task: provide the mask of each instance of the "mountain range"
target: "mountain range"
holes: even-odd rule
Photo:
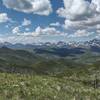
[[[45,52],[52,53],[56,54],[56,53],[58,54],[63,53],[65,54],[61,54],[66,56],[66,52],[68,54],[78,53],[77,54],[83,53],[88,50],[91,50],[89,51],[100,53],[100,40],[98,39],[93,39],[93,40],[82,42],[71,42],[65,43],[67,42],[60,41],[56,43],[52,43],[50,42],[42,43],[41,41],[41,43],[25,44],[17,43],[15,44],[7,42],[1,43],[0,42],[0,47],[5,47],[3,46],[16,50],[24,50],[32,52],[35,51],[35,53],[41,53]],[[50,51],[50,49],[51,49],[53,50]],[[48,51],[49,48],[49,52]]]
[[[29,44],[15,43],[15,44],[7,42],[0,42],[0,47],[5,46],[12,48],[17,48],[24,47],[27,46],[25,47],[30,47],[34,46],[32,47],[37,46],[54,46],[61,47],[68,46],[77,47],[84,46],[82,47],[87,46],[96,46],[100,47],[100,39],[93,39],[93,40],[81,42],[69,41],[71,42],[60,41],[55,43],[53,42],[54,43],[50,42],[41,42]]]
[[[83,42],[85,43],[77,43],[73,42],[67,43],[61,41],[55,44],[55,43],[46,42],[48,43],[31,44],[23,44],[19,43],[15,44],[9,43],[8,42],[0,43],[0,71],[3,72],[12,72],[29,73],[43,73],[47,74],[54,73],[58,72],[57,73],[61,72],[67,68],[66,66],[70,67],[85,66],[90,65],[98,61],[100,61],[100,40],[94,39],[94,40]]]

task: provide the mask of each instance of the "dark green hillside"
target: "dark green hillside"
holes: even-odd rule
[[[78,69],[76,68],[81,68],[83,69],[87,67],[89,64],[89,66],[93,64],[98,61],[99,63],[100,59],[99,60],[100,56],[98,55],[97,55],[90,53],[87,52],[87,53],[81,55],[77,54],[76,56],[58,57],[56,57],[52,55],[51,56],[46,54],[42,55],[36,54],[23,50],[16,50],[10,49],[6,47],[2,47],[1,49],[0,47],[0,71],[9,72],[18,72],[25,73],[29,71],[31,73],[35,73],[33,72],[40,74],[47,74],[54,75],[59,73],[63,73],[66,70],[75,68],[74,69],[74,71]],[[48,50],[49,52],[49,49]],[[50,50],[51,52],[51,49]]]
[[[61,57],[55,56],[55,54],[50,55],[50,53],[39,54],[31,53],[27,51],[21,50],[16,50],[10,49],[6,47],[2,47],[1,49],[0,47],[0,99],[3,100],[100,100],[100,57],[99,53],[92,53],[89,51],[83,54],[75,54],[75,56],[70,55],[65,57]],[[48,51],[52,51],[52,50],[48,48]]]
[[[16,50],[10,49],[6,47],[2,47],[1,49],[0,47],[0,70],[6,72],[14,72],[25,73],[29,71],[31,73],[35,73],[33,72],[40,74],[48,74],[52,75],[56,74],[61,73],[68,68],[70,68],[75,67],[75,68],[80,66],[84,66],[84,64],[78,63],[73,60],[74,59],[70,59],[55,57],[51,56],[51,58],[49,54],[48,56],[46,55],[39,55],[31,53],[27,51],[21,50]]]
[[[22,50],[13,50],[6,47],[2,47],[1,49],[0,47],[0,70],[3,71],[12,72],[12,70],[16,72],[19,71],[19,73],[21,68],[22,71],[20,72],[24,72],[24,69],[31,70],[32,68],[31,69],[31,64],[33,64],[37,61],[41,59],[41,57],[35,55],[26,51]]]

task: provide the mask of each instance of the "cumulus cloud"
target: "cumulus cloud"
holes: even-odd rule
[[[73,30],[76,31],[74,34],[78,34],[79,35],[74,35],[76,36],[80,36],[79,33],[80,35],[80,32],[82,36],[83,33],[86,33],[88,36],[89,31],[87,30],[91,30],[96,32],[97,29],[100,24],[100,0],[92,0],[90,3],[89,0],[63,0],[64,2],[64,8],[62,7],[57,10],[57,12],[59,15],[60,16],[65,18],[64,28],[67,29]]]
[[[92,0],[92,2],[96,7],[97,12],[100,12],[100,0]]]
[[[21,32],[20,27],[18,26],[14,28],[13,27],[12,32],[13,34],[9,36],[3,37],[0,38],[3,42],[8,41],[6,42],[17,43],[26,43],[24,44],[29,43],[38,42],[45,41],[49,41],[49,39],[52,40],[50,39],[57,37],[55,36],[60,36],[61,40],[62,39],[66,36],[67,36],[67,34],[59,31],[55,28],[53,27],[47,27],[43,28],[39,26],[33,31],[31,32]]]
[[[65,25],[63,26],[67,29],[68,28],[80,29],[78,28],[83,29],[92,29],[99,25],[100,25],[100,15],[90,18],[87,19],[87,20],[73,21],[66,19],[65,21]]]
[[[12,33],[14,34],[21,35],[20,32],[21,34],[21,30],[20,29],[24,26],[25,26],[25,31],[29,31],[30,29],[27,27],[26,26],[30,25],[31,23],[31,21],[25,18],[24,19],[21,25],[17,26],[12,29]],[[25,34],[27,33],[23,33],[23,35]],[[8,26],[7,25],[7,27],[8,27]]]
[[[86,19],[88,17],[93,16],[93,12],[95,12],[96,6],[95,5],[88,2],[89,1],[81,0],[64,0],[64,4],[65,8],[61,8],[57,10],[59,11],[57,11],[59,15],[67,18],[68,19],[73,20],[77,20]]]
[[[23,23],[22,21],[22,26],[27,26],[31,24],[31,21],[25,18],[24,19]]]
[[[67,18],[66,17],[66,10],[65,9],[61,7],[61,9],[60,7],[57,11],[57,14],[61,17]]]
[[[86,37],[90,35],[90,33],[85,30],[77,30],[74,35],[74,36],[79,37],[84,37],[82,36]]]
[[[54,26],[55,27],[60,26],[60,23],[58,22],[54,23],[51,23],[50,26]]]
[[[18,34],[20,31],[19,27],[14,27],[12,31],[13,34]]]
[[[35,31],[35,33],[39,34],[40,35],[65,35],[65,33],[58,31],[56,28],[52,27],[40,28],[42,27],[37,27]]]
[[[25,35],[11,35],[9,36],[4,36],[6,37],[2,36],[0,37],[0,41],[3,42],[9,42],[13,44],[18,43],[29,44],[32,43],[30,44],[37,42],[35,43],[40,42],[40,37],[37,37],[37,38],[30,35],[31,36],[27,35],[29,36]]]
[[[28,35],[37,36],[35,37],[39,36],[43,36],[56,35],[66,35],[66,34],[57,30],[56,28],[52,27],[41,28],[39,25],[35,30],[36,31],[31,32],[27,32],[19,33],[17,32],[19,36],[20,35]],[[16,26],[15,30],[16,28],[17,28]],[[16,31],[15,31],[15,32],[16,32]]]
[[[82,37],[86,38],[90,36],[94,36],[95,32],[94,34],[94,32],[83,29],[82,30],[80,29],[74,32],[76,33],[73,34],[69,34],[68,37],[71,38],[82,38]],[[96,37],[94,37],[94,38],[95,38]]]
[[[4,5],[8,8],[11,8],[17,11],[23,12],[26,13],[32,13],[42,15],[49,15],[52,11],[52,7],[50,1],[51,0],[2,0]]]
[[[0,13],[0,23],[3,23],[9,21],[8,15],[5,13]]]
[[[21,32],[19,28],[19,26],[18,26],[14,28],[13,27],[12,32],[13,34],[21,36],[32,36],[36,37],[45,36],[51,36],[49,35],[54,36],[59,35],[57,36],[62,35],[68,35],[66,33],[59,31],[55,28],[53,27],[49,27],[41,28],[39,25],[34,31],[30,32]],[[25,28],[25,30],[26,30],[26,29]]]

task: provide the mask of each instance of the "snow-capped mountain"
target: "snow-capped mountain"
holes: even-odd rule
[[[47,42],[43,43],[42,42],[38,43],[26,44],[17,43],[15,44],[7,42],[2,43],[4,42],[2,42],[0,43],[0,47],[5,46],[11,48],[17,48],[15,49],[20,48],[26,48],[39,47],[43,47],[41,46],[45,47],[43,46],[56,47],[64,47],[77,48],[85,48],[98,47],[99,49],[100,45],[100,40],[98,39],[93,39],[93,40],[82,42],[77,42],[73,41],[66,43],[68,42],[60,41],[56,43]]]

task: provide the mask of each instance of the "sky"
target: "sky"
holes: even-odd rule
[[[72,41],[85,41],[96,38],[100,38],[100,0],[0,0],[0,42],[22,43],[44,42],[54,42],[63,41],[67,42]]]

